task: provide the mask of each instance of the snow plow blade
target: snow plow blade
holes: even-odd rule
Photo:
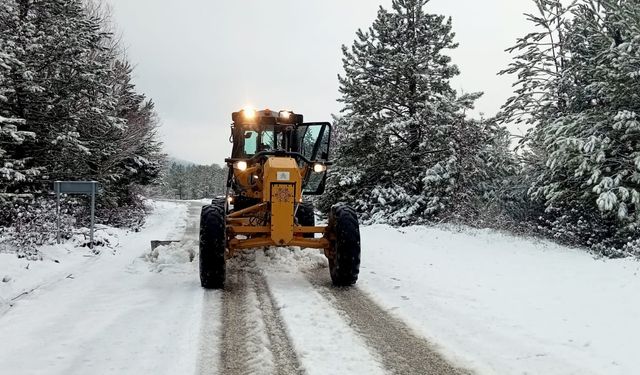
[[[159,246],[164,246],[169,245],[173,243],[177,243],[181,241],[177,240],[152,240],[151,243],[151,248],[152,252],[154,250]]]

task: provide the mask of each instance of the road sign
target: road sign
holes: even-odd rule
[[[93,249],[94,245],[94,232],[95,210],[95,196],[100,188],[99,182],[94,181],[54,181],[54,190],[56,193],[57,226],[57,243],[61,243],[60,234],[60,194],[76,194],[91,195],[91,217],[90,240],[90,248]]]
[[[55,181],[54,184],[54,189],[57,193],[76,194],[84,194],[89,195],[93,193],[98,191],[99,187],[98,182],[94,181]]]

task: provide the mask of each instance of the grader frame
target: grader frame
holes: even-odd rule
[[[354,211],[344,204],[335,205],[330,211],[328,226],[316,226],[313,207],[304,197],[321,194],[324,190],[327,168],[332,163],[328,160],[331,131],[330,123],[303,123],[303,116],[289,111],[274,112],[269,110],[260,111],[244,110],[233,113],[232,136],[233,146],[232,157],[225,160],[229,169],[226,197],[215,200],[203,209],[201,220],[200,249],[200,274],[203,288],[221,288],[224,284],[225,262],[243,251],[274,246],[293,246],[323,249],[328,260],[332,279],[335,285],[352,285],[357,280],[360,260],[360,242],[357,218]]]

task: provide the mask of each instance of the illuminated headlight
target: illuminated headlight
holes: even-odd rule
[[[322,172],[326,171],[327,168],[326,165],[318,163],[315,163],[313,166],[313,168],[314,172],[318,173],[322,173]]]
[[[233,198],[232,196],[229,196],[228,195],[227,200],[229,204],[233,203]]]
[[[289,111],[280,111],[279,113],[279,117],[284,120],[289,120],[291,118],[291,114],[293,114]]]
[[[246,108],[242,110],[243,116],[245,120],[253,120],[256,116],[256,112],[254,109],[250,108]]]
[[[238,161],[234,164],[234,168],[240,171],[244,171],[246,170],[248,166],[246,161]]]

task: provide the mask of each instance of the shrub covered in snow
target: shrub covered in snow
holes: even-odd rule
[[[57,237],[56,225],[57,214],[55,201],[49,198],[15,197],[11,199],[0,199],[0,237],[0,252],[10,252],[15,253],[20,257],[27,257],[33,259],[38,259],[37,246],[56,243]],[[61,238],[66,240],[72,238],[72,231],[75,221],[73,213],[77,206],[77,202],[73,200],[64,200],[60,210]]]
[[[0,206],[4,209],[0,210],[0,252],[16,253],[20,257],[27,257],[31,259],[38,259],[39,255],[37,250],[39,246],[57,243],[57,226],[56,203],[54,197],[15,197],[0,199]],[[71,240],[76,246],[88,246],[89,242],[90,210],[88,198],[62,196],[60,208],[61,241]],[[96,234],[94,240],[95,244],[108,246],[113,245],[113,240],[109,234],[100,232],[101,224],[108,224],[112,226],[138,231],[143,224],[147,209],[142,200],[138,199],[135,204],[114,208],[98,204],[96,211]]]

